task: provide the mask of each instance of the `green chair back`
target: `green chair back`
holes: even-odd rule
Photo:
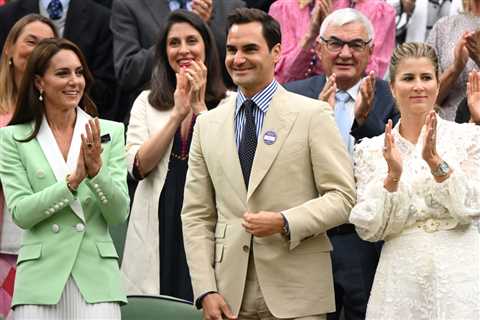
[[[172,297],[168,296],[131,295],[127,297],[129,303],[121,307],[122,320],[202,320],[202,312],[196,309],[190,302]]]

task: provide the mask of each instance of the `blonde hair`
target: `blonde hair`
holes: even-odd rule
[[[437,81],[439,78],[439,64],[437,55],[434,49],[430,45],[423,43],[418,43],[413,42],[409,43],[404,43],[398,46],[394,51],[392,56],[390,65],[389,70],[390,78],[390,82],[393,83],[396,75],[398,66],[400,63],[402,61],[409,58],[427,58],[432,64],[434,68]]]
[[[38,21],[48,25],[52,30],[55,37],[58,37],[58,33],[54,24],[49,19],[37,14],[29,14],[18,20],[13,26],[7,36],[0,58],[0,114],[4,114],[12,111],[16,104],[19,89],[15,81],[15,71],[12,58],[7,52],[14,47],[20,35],[28,24]]]

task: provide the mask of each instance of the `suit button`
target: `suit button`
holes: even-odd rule
[[[37,170],[36,175],[38,178],[43,178],[45,177],[45,173],[41,170],[39,170],[41,169]]]
[[[60,230],[60,226],[57,224],[53,224],[51,228],[52,228],[52,232],[54,233],[58,233]]]
[[[78,223],[77,225],[76,223],[75,229],[79,232],[83,232],[85,228],[85,227],[82,223]]]
[[[244,245],[242,248],[243,251],[247,253],[249,253],[250,249],[248,245]]]

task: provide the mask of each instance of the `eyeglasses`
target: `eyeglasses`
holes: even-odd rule
[[[347,45],[352,51],[357,52],[359,53],[364,51],[367,46],[371,41],[371,39],[367,41],[364,41],[360,39],[356,39],[349,41],[344,41],[335,37],[333,37],[330,39],[326,39],[322,37],[319,38],[325,43],[328,50],[332,52],[338,52],[342,50],[345,45]]]

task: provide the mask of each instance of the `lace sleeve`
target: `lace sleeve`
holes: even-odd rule
[[[359,235],[362,239],[370,241],[376,241],[384,239],[387,235],[398,233],[402,230],[408,217],[408,211],[405,210],[408,206],[409,193],[406,185],[401,181],[399,183],[399,189],[395,192],[388,192],[383,186],[383,181],[387,173],[387,166],[381,152],[383,135],[372,139],[366,139],[356,147],[354,154],[354,168],[357,185],[357,202],[350,215],[350,222],[354,224]]]
[[[457,141],[450,141],[448,145],[453,146],[446,150],[444,158],[453,170],[452,174],[448,179],[441,183],[436,183],[432,178],[432,202],[437,202],[447,209],[450,215],[461,222],[468,223],[471,217],[476,217],[480,216],[480,129],[472,124],[455,126]]]

